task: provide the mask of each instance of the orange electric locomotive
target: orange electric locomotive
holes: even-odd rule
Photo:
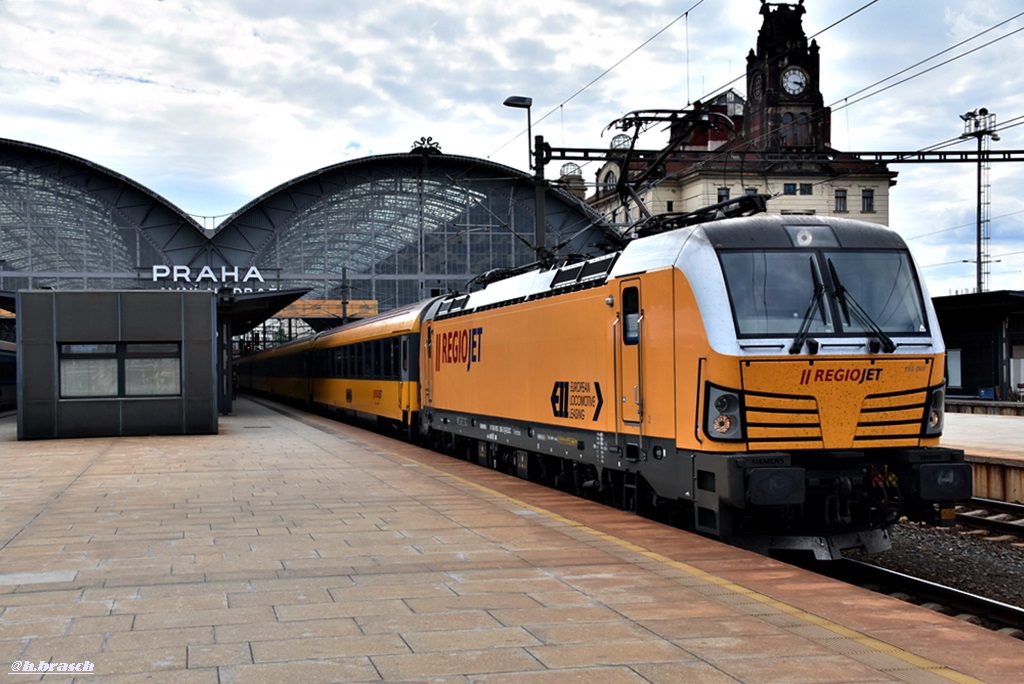
[[[887,549],[889,526],[902,515],[939,525],[953,524],[953,502],[971,496],[971,472],[960,451],[940,447],[944,401],[944,349],[933,309],[906,245],[894,231],[878,225],[829,217],[761,215],[674,228],[670,222],[632,239],[621,251],[591,260],[514,275],[471,293],[431,299],[404,310],[408,322],[386,333],[368,320],[306,343],[310,360],[339,344],[393,338],[418,346],[418,360],[400,380],[375,377],[359,387],[381,394],[381,407],[363,402],[358,410],[406,426],[414,437],[438,449],[525,478],[601,500],[760,551],[807,550],[822,558],[836,558],[847,548]],[[306,371],[323,390],[309,389],[295,399],[342,408],[356,404],[360,392],[343,395],[351,374],[308,365]],[[409,394],[399,413],[384,413],[398,381]]]

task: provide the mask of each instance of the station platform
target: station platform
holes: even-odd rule
[[[1024,503],[1024,416],[957,413],[946,413],[942,445],[965,450],[965,461],[971,464],[974,484],[973,496],[1016,503]]]
[[[221,416],[219,435],[17,442],[14,418],[0,419],[0,669],[9,681],[220,684],[348,682],[705,683],[1018,683],[1024,668],[1024,642],[907,603],[824,578],[791,566],[333,421],[243,398],[232,416]],[[30,674],[41,662],[89,664],[92,672]]]
[[[963,449],[968,456],[1003,458],[1024,463],[1024,417],[1019,416],[958,413],[946,413],[942,441],[942,445]]]

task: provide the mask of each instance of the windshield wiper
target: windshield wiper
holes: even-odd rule
[[[893,341],[872,319],[867,313],[846,290],[839,279],[832,260],[828,258],[828,265],[834,288],[833,296],[839,304],[847,325],[850,325],[850,315],[852,311],[854,319],[875,338],[871,342],[870,349],[872,353],[882,352],[891,353],[895,351],[897,346]]]
[[[821,315],[823,325],[827,325],[826,315],[823,303],[825,288],[819,277],[814,265],[814,258],[810,257],[809,262],[814,289],[812,296],[797,334],[789,349],[789,354],[799,354],[806,340],[808,344],[808,351],[812,354],[816,354],[819,346],[815,340],[808,340],[809,333],[815,307],[817,307]]]

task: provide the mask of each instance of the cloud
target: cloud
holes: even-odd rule
[[[405,152],[421,137],[431,136],[445,152],[485,157],[520,168],[526,168],[525,114],[500,105],[511,94],[533,97],[533,128],[556,146],[605,147],[611,137],[603,131],[608,122],[633,109],[679,108],[731,85],[742,93],[747,53],[756,45],[761,18],[753,0],[675,3],[664,0],[523,0],[469,4],[461,0],[302,0],[171,0],[124,3],[113,0],[50,0],[0,3],[7,39],[0,44],[0,122],[5,136],[78,154],[134,178],[190,212],[209,215],[228,214],[246,201],[298,175],[363,155]],[[825,103],[835,105],[831,136],[837,148],[857,150],[915,150],[960,136],[960,113],[985,105],[1005,122],[1024,115],[1024,71],[1016,67],[1023,19],[1016,19],[879,86],[880,81],[1021,12],[1014,0],[966,3],[955,0],[911,0],[867,5],[860,0],[805,4],[804,28],[820,45]],[[942,263],[973,256],[974,169],[961,165],[902,165],[891,198],[891,224],[906,235],[928,234],[912,244],[930,279],[937,272],[932,292],[974,286],[971,265]],[[999,163],[991,171],[992,255],[1021,250],[1021,170]],[[1012,254],[993,267],[993,287],[1018,287],[1024,258]],[[1005,129],[993,147],[1022,150],[1022,127]],[[947,60],[953,61],[880,92],[871,93]],[[650,131],[646,145],[664,143],[664,131]]]

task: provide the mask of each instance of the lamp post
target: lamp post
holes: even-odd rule
[[[534,247],[538,262],[545,263],[548,258],[546,247],[546,203],[544,173],[544,164],[541,158],[542,146],[542,137],[538,135],[536,143],[536,154],[531,143],[532,137],[532,125],[531,116],[532,98],[523,96],[509,96],[503,101],[504,106],[514,108],[525,109],[527,113],[527,128],[529,169],[534,171],[535,199],[535,226]]]
[[[529,169],[533,170],[532,133],[532,123],[531,118],[532,98],[523,96],[508,96],[503,103],[505,107],[525,109],[527,113],[527,131],[528,153],[528,159]]]
[[[987,147],[988,138],[998,142],[999,136],[994,131],[996,123],[995,115],[985,108],[981,108],[959,115],[964,122],[964,131],[960,138],[976,137],[978,144],[976,224],[977,229],[976,292],[980,293],[986,291],[986,270],[989,237],[987,228],[988,224],[985,206],[987,162],[983,162],[983,152]]]

